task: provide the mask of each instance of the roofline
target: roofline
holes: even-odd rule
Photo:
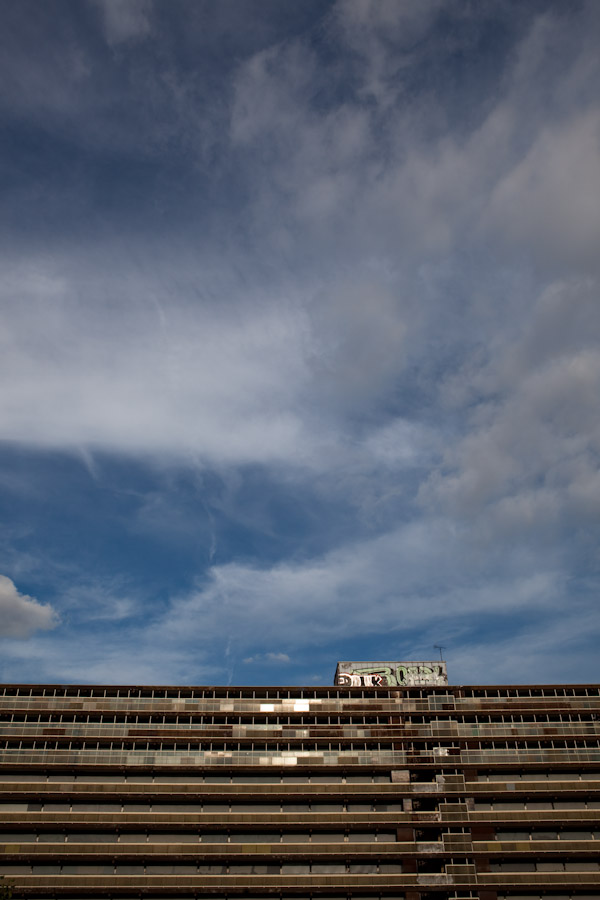
[[[163,683],[151,684],[80,682],[67,683],[49,682],[32,682],[15,683],[9,682],[0,682],[0,688],[24,688],[39,687],[61,689],[83,688],[110,689],[155,689],[162,690],[185,689],[201,689],[246,690],[267,688],[285,690],[303,689],[321,691],[334,689],[343,690],[369,690],[385,692],[419,689],[426,689],[434,691],[442,691],[449,689],[475,688],[480,689],[535,688],[543,689],[562,688],[593,688],[600,689],[600,683],[576,682],[564,682],[542,683],[534,682],[512,683],[472,683],[437,685],[361,686],[354,687],[341,685],[279,684],[244,684],[236,685],[214,684],[167,684]]]

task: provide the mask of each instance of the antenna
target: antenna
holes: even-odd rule
[[[442,651],[447,648],[443,647],[445,646],[435,644],[437,645],[434,645],[434,648],[439,650],[440,654],[440,661],[443,661],[443,655]]]

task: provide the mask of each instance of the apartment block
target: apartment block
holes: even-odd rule
[[[591,900],[600,898],[600,685],[448,685],[444,663],[340,663],[331,687],[120,686],[116,685],[0,685],[0,884],[11,885],[14,898],[125,898],[243,900],[354,900]]]

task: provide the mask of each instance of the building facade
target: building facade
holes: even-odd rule
[[[17,898],[212,898],[358,900],[515,900],[600,898],[600,686],[457,686],[444,684],[446,669],[402,679],[398,667],[430,664],[360,664],[339,666],[333,687],[233,687],[0,685],[0,873]]]

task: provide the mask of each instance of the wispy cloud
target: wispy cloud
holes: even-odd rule
[[[270,651],[265,653],[247,657],[242,660],[244,664],[251,664],[260,662],[273,663],[287,663],[291,662],[290,656],[288,654],[281,652]]]
[[[121,0],[117,4],[111,0],[92,0],[98,7],[102,15],[107,38],[110,43],[115,45],[145,37],[150,33],[152,6],[151,0]]]

